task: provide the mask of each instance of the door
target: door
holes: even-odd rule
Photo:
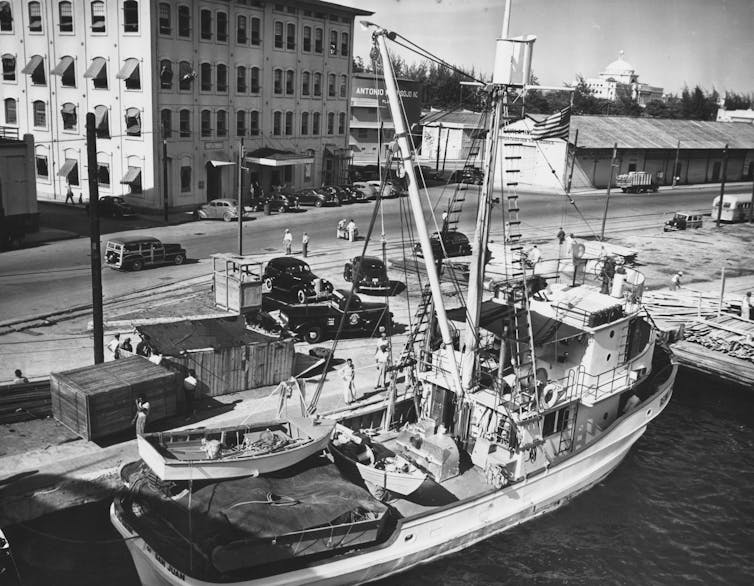
[[[222,197],[222,186],[221,173],[222,167],[216,167],[210,163],[206,163],[206,175],[207,179],[206,183],[207,189],[206,196],[207,194],[207,202],[213,199]]]
[[[151,260],[152,264],[156,264],[164,262],[165,258],[165,249],[162,243],[155,243],[157,242],[151,244],[151,248],[150,252]]]
[[[715,161],[713,164],[712,174],[710,180],[712,182],[716,182],[720,180],[720,176],[721,164],[719,161]]]

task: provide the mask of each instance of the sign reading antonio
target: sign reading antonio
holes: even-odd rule
[[[383,77],[365,73],[365,74],[352,74],[352,106],[367,107],[377,101],[382,110],[381,114],[383,119],[390,119],[387,96]],[[412,80],[398,79],[397,81],[400,95],[404,105],[409,127],[419,121],[421,109],[420,92],[420,83]]]

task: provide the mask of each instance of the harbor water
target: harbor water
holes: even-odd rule
[[[679,374],[672,400],[661,416],[651,425],[620,466],[603,481],[561,509],[433,563],[381,581],[379,585],[596,584],[751,584],[754,576],[754,395],[751,391],[725,387],[711,379]],[[53,514],[31,522],[6,528],[24,585],[133,586],[139,583],[127,550],[109,523],[108,503],[96,503]]]

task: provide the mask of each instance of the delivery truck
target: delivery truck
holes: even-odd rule
[[[633,171],[628,173],[618,175],[616,183],[619,188],[624,192],[635,193],[651,191],[658,192],[658,186],[655,182],[652,173],[644,171]]]

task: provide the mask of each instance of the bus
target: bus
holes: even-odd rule
[[[747,195],[725,194],[723,197],[723,203],[722,210],[720,214],[720,220],[727,222],[737,222],[748,221],[752,210],[751,196]],[[714,198],[712,206],[712,219],[717,221],[720,196]]]

